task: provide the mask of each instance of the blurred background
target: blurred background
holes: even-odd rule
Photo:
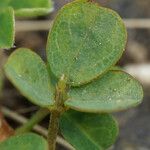
[[[150,150],[150,0],[96,0],[103,6],[111,8],[118,12],[124,20],[126,26],[128,31],[128,41],[127,45],[126,50],[118,64],[140,81],[142,83],[144,90],[144,96],[143,103],[137,107],[132,109],[114,114],[117,118],[120,128],[120,132],[118,140],[115,144],[111,149],[114,150]],[[25,47],[30,48],[34,50],[45,60],[45,50],[48,32],[51,26],[51,22],[55,17],[59,9],[65,4],[72,0],[54,0],[54,10],[49,16],[39,17],[33,20],[16,20],[16,42],[15,44],[16,48],[21,47]],[[22,121],[18,121],[14,116],[13,118],[13,113],[18,114],[23,118],[28,118],[39,108],[33,105],[24,98],[13,86],[6,78],[3,89],[3,93],[1,97],[1,101],[3,108],[3,110],[7,117],[8,122],[10,122],[13,127],[19,126]],[[0,60],[7,58],[14,49],[9,50],[11,51],[6,51],[2,54],[0,54]],[[41,127],[47,127],[49,118],[45,118],[41,123]],[[63,150],[64,148],[58,144],[58,149]]]

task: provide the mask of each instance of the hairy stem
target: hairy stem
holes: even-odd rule
[[[27,123],[20,127],[16,129],[16,134],[21,134],[29,131],[32,130],[32,129],[34,126],[35,125],[45,118],[49,113],[49,110],[44,108],[42,108],[38,110],[31,118]]]
[[[48,132],[48,136],[49,150],[55,150],[56,146],[56,140],[59,128],[59,121],[60,113],[56,111],[53,111],[50,116],[50,120]]]
[[[49,123],[48,136],[49,150],[55,150],[56,146],[56,140],[59,128],[59,119],[61,114],[65,111],[66,111],[66,108],[64,106],[64,102],[67,98],[67,90],[68,88],[66,84],[66,79],[64,75],[60,78],[60,79],[57,85],[56,84],[55,99],[55,103],[54,110],[51,111],[50,121]]]

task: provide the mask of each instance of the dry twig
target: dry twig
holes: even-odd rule
[[[18,32],[22,31],[20,32],[27,31],[46,31],[50,29],[52,24],[52,21],[48,20],[44,20],[40,21],[16,21],[16,31]],[[138,28],[141,29],[150,29],[150,19],[124,19],[124,22],[127,28],[132,29]]]

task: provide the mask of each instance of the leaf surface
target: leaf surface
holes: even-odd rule
[[[104,76],[86,85],[76,88],[72,88],[69,93],[70,97],[65,103],[65,105],[73,109],[81,111],[92,112],[111,112],[123,110],[137,105],[137,104],[141,103],[143,97],[143,93],[142,86],[132,77],[128,74],[122,71],[116,70],[111,70],[113,71],[108,71]]]
[[[0,144],[0,149],[3,150],[36,150],[34,149],[39,150],[48,150],[48,145],[45,139],[42,137],[38,135],[31,133],[26,133],[28,134],[19,135],[10,137],[10,138],[5,141],[1,143]]]
[[[2,3],[0,3],[0,7],[8,7],[8,6],[12,7],[15,11],[15,15],[19,17],[34,17],[43,15],[47,14],[53,10],[53,5],[51,0],[20,0],[22,1],[18,0],[2,0]]]
[[[105,114],[94,114],[84,113],[73,111],[69,111],[65,113],[64,114],[60,120],[60,127],[63,135],[68,142],[74,146],[76,150],[102,150],[106,149],[112,145],[115,141],[118,134],[118,127],[115,120],[113,119],[111,115]]]
[[[47,55],[49,64],[52,71],[58,79],[64,74],[67,78],[68,76],[68,81],[71,85],[76,86],[87,83],[96,78],[105,72],[118,61],[122,54],[126,43],[126,30],[122,21],[118,14],[112,10],[105,8],[101,7],[97,4],[93,2],[79,1],[75,1],[63,7],[59,12],[55,20],[52,28],[49,34],[48,42],[47,47]]]
[[[12,8],[1,8],[0,11],[0,48],[9,48],[13,47],[14,41],[14,12]]]
[[[23,48],[19,48],[21,49],[16,50],[9,58],[5,66],[5,71],[7,76],[12,82],[21,92],[21,93],[34,103],[41,106],[46,107],[53,105],[54,101],[53,100],[53,88],[51,85],[51,84],[48,72],[45,64],[39,56],[35,53],[28,49]]]

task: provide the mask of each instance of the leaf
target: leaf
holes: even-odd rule
[[[0,11],[0,48],[11,48],[13,46],[14,42],[14,12],[12,8],[4,8],[6,9],[1,8]]]
[[[40,8],[35,8],[31,9],[23,9],[17,10],[15,11],[15,15],[19,17],[35,17],[44,15],[49,13],[53,10],[52,9]]]
[[[63,7],[59,12],[55,20],[52,28],[49,34],[48,42],[47,47],[47,58],[52,71],[58,79],[64,74],[68,79],[69,84],[76,86],[87,83],[98,77],[108,70],[112,66],[116,63],[121,56],[123,52],[126,42],[126,30],[122,21],[118,14],[112,10],[105,8],[101,7],[97,4],[93,2],[87,2],[83,1],[76,1],[69,4]]]
[[[4,8],[8,7],[8,4],[10,0],[1,0],[0,4],[0,8]]]
[[[2,0],[0,3],[0,48],[3,48],[7,49],[13,47],[14,41],[14,37],[15,31],[14,26],[14,12],[15,10],[15,15],[19,17],[34,17],[43,15],[47,14],[53,10],[53,5],[51,0],[33,0],[35,1],[29,0]],[[10,7],[12,8],[9,8]]]
[[[43,15],[47,14],[53,10],[53,8],[52,1],[50,0],[33,0],[35,1],[29,0],[21,0],[21,3],[20,0],[10,0],[9,5],[9,6],[13,7],[15,11],[15,15],[19,17],[34,17]]]
[[[111,112],[123,110],[137,105],[142,102],[143,95],[143,91],[141,85],[134,79],[128,74],[122,71],[116,70],[112,70],[114,71],[110,71],[107,73],[102,77],[96,80],[91,83],[78,88],[72,88],[69,93],[70,97],[65,103],[66,106],[76,110],[87,112]]]
[[[43,106],[44,107],[48,107],[54,104],[53,97],[53,88],[52,88],[48,72],[46,66],[40,57],[35,53],[28,49],[23,48],[19,48],[21,49],[16,50],[9,58],[5,66],[5,71],[7,76],[16,87],[20,90],[22,94],[26,97],[32,102],[37,105]]]
[[[118,134],[118,127],[116,122],[112,117],[111,115],[105,114],[97,114],[81,113],[73,111],[69,111],[65,113],[64,114],[60,120],[60,126],[62,133],[66,140],[76,148],[76,150],[102,150],[106,149],[114,143]]]
[[[31,133],[26,133],[28,134],[19,135],[11,137],[7,140],[1,143],[0,144],[0,149],[3,150],[36,150],[34,149],[39,150],[48,150],[48,145],[45,139],[42,137],[38,135]]]

